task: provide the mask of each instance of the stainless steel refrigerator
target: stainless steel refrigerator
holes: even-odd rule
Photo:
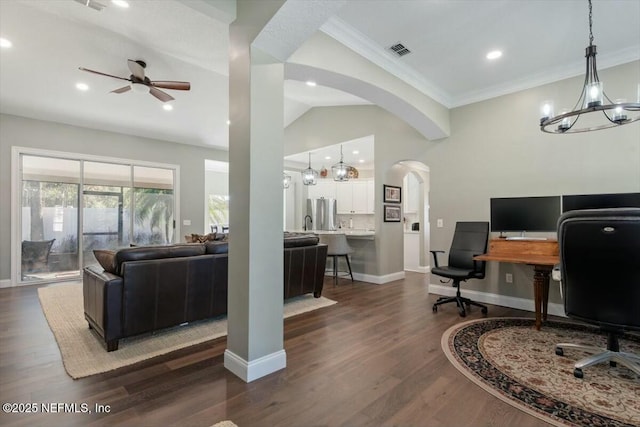
[[[322,198],[318,199],[307,199],[307,215],[311,216],[312,223],[307,225],[307,227],[313,230],[320,230],[335,231],[337,228],[337,208],[336,199],[330,198]]]

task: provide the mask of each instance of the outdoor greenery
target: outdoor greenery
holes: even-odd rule
[[[209,195],[208,206],[209,220],[210,224],[229,224],[229,197],[225,195]]]

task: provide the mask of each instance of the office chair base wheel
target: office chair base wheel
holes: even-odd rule
[[[559,356],[563,356],[564,354],[563,349],[559,347],[556,347],[555,352],[555,354]]]
[[[481,309],[481,313],[485,315],[488,313],[488,309],[485,307],[484,307]]]
[[[460,317],[466,317],[466,313],[464,309],[460,310],[459,309],[459,313]]]
[[[574,376],[577,378],[582,379],[584,376],[582,369],[578,368],[575,368],[573,372]]]
[[[438,310],[437,305],[434,304],[432,308],[432,310],[435,314]]]

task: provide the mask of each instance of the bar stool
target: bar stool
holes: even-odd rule
[[[351,278],[352,282],[354,281],[349,259],[349,255],[354,251],[348,244],[345,234],[319,234],[319,242],[329,245],[328,246],[327,256],[333,258],[333,270],[334,286],[337,286],[338,274],[338,257],[345,257],[348,268],[348,272]]]

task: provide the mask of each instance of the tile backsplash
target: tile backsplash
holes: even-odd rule
[[[350,228],[350,220],[353,225],[353,229],[375,229],[375,217],[373,214],[367,215],[358,214],[356,215],[337,215],[338,224],[341,224],[342,228]]]

